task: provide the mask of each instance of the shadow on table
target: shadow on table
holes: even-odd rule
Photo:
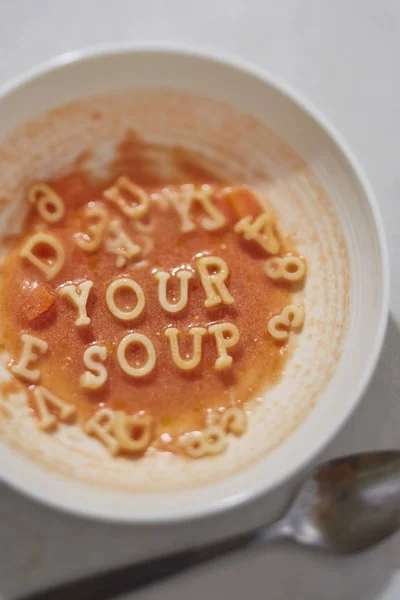
[[[276,516],[296,482],[292,481],[270,495],[267,502],[261,499],[231,512],[187,525],[153,526],[120,526],[87,521],[54,511],[31,501],[3,485],[0,489],[0,600],[11,600],[24,593],[96,571],[101,571],[149,557],[153,555],[210,541],[253,527]],[[190,594],[191,600],[205,596],[213,597],[213,589],[224,589],[231,600],[242,600],[251,589],[251,600],[264,599],[267,589],[270,600],[290,600],[295,597],[311,600],[352,599],[374,600],[400,562],[400,536],[395,536],[378,548],[361,555],[349,558],[334,557],[301,550],[289,545],[272,545],[263,549],[243,552],[185,573],[179,580],[179,591],[173,579],[163,584],[163,600],[185,598]],[[399,439],[400,403],[397,395],[400,388],[400,330],[391,316],[385,342],[379,363],[360,407],[341,433],[317,460],[359,450],[396,447]],[[134,595],[136,599],[158,599],[161,588],[157,585]]]

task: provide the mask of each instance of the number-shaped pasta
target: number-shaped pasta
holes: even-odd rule
[[[267,328],[270,335],[275,339],[279,341],[284,341],[288,339],[289,331],[293,329],[299,329],[304,324],[305,314],[301,307],[294,305],[288,305],[282,310],[281,314],[273,317],[269,320]]]
[[[284,257],[272,257],[265,262],[264,268],[266,273],[269,278],[277,280],[282,279],[293,282],[298,282],[305,278],[306,270],[306,263],[299,257],[289,255]]]
[[[191,435],[186,438],[183,443],[183,447],[186,453],[192,458],[200,458],[206,456],[212,456],[220,454],[225,450],[227,443],[227,437],[222,427],[215,425],[210,426],[198,435]]]
[[[234,406],[226,409],[221,413],[221,412],[212,411],[207,414],[206,421],[206,426],[219,426],[224,430],[226,434],[232,434],[240,437],[245,431],[247,427],[247,417],[243,408],[239,406]]]
[[[231,407],[224,411],[221,417],[220,424],[223,429],[226,433],[231,433],[237,436],[239,436],[243,434],[247,427],[247,418],[245,413],[243,409],[238,407]]]

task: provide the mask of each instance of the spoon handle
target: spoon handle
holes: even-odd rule
[[[21,597],[16,600],[72,600],[108,600],[122,594],[135,591],[147,585],[151,584],[219,556],[247,546],[258,540],[258,534],[251,533],[236,537],[228,541],[220,542],[194,550],[189,550],[177,553],[164,557],[152,559],[129,566],[108,571],[104,573],[83,578],[51,588]]]

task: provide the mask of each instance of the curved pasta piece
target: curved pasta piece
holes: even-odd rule
[[[305,318],[305,313],[301,307],[294,305],[288,305],[282,310],[281,314],[271,318],[268,323],[268,331],[273,338],[279,341],[284,341],[288,339],[289,331],[293,329],[297,329],[303,326]]]
[[[237,436],[242,435],[245,431],[247,427],[247,418],[244,410],[238,407],[232,407],[225,410],[221,417],[220,424],[224,431],[231,433]]]
[[[61,220],[65,213],[65,206],[63,201],[59,195],[48,185],[45,183],[34,183],[29,186],[27,194],[28,196],[28,200],[31,204],[35,205],[40,216],[48,223],[55,223]]]
[[[128,452],[139,453],[147,449],[151,441],[152,433],[152,419],[146,415],[141,415],[131,416],[121,411],[117,411],[112,425],[112,429],[115,437],[120,445],[120,448]]]

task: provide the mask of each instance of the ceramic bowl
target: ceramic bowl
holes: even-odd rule
[[[307,258],[309,267],[307,284],[297,295],[307,311],[306,325],[292,346],[283,378],[257,404],[250,418],[249,431],[219,459],[183,463],[179,459],[150,457],[141,462],[110,458],[95,440],[84,441],[75,430],[62,427],[57,435],[39,433],[22,397],[3,395],[1,401],[10,417],[0,419],[0,475],[5,482],[47,504],[89,517],[137,523],[191,519],[224,510],[269,491],[301,469],[331,440],[355,409],[374,370],[384,336],[388,311],[388,261],[384,234],[376,200],[357,161],[341,137],[315,107],[275,77],[238,60],[173,46],[125,45],[77,51],[54,59],[0,89],[0,198],[5,198],[0,212],[0,237],[20,227],[24,186],[28,179],[51,177],[63,172],[88,146],[97,148],[90,167],[100,170],[115,141],[131,128],[152,140],[177,143],[202,154],[207,162],[234,179],[259,186],[279,215],[282,232]],[[3,354],[1,378],[7,380],[7,357]]]

